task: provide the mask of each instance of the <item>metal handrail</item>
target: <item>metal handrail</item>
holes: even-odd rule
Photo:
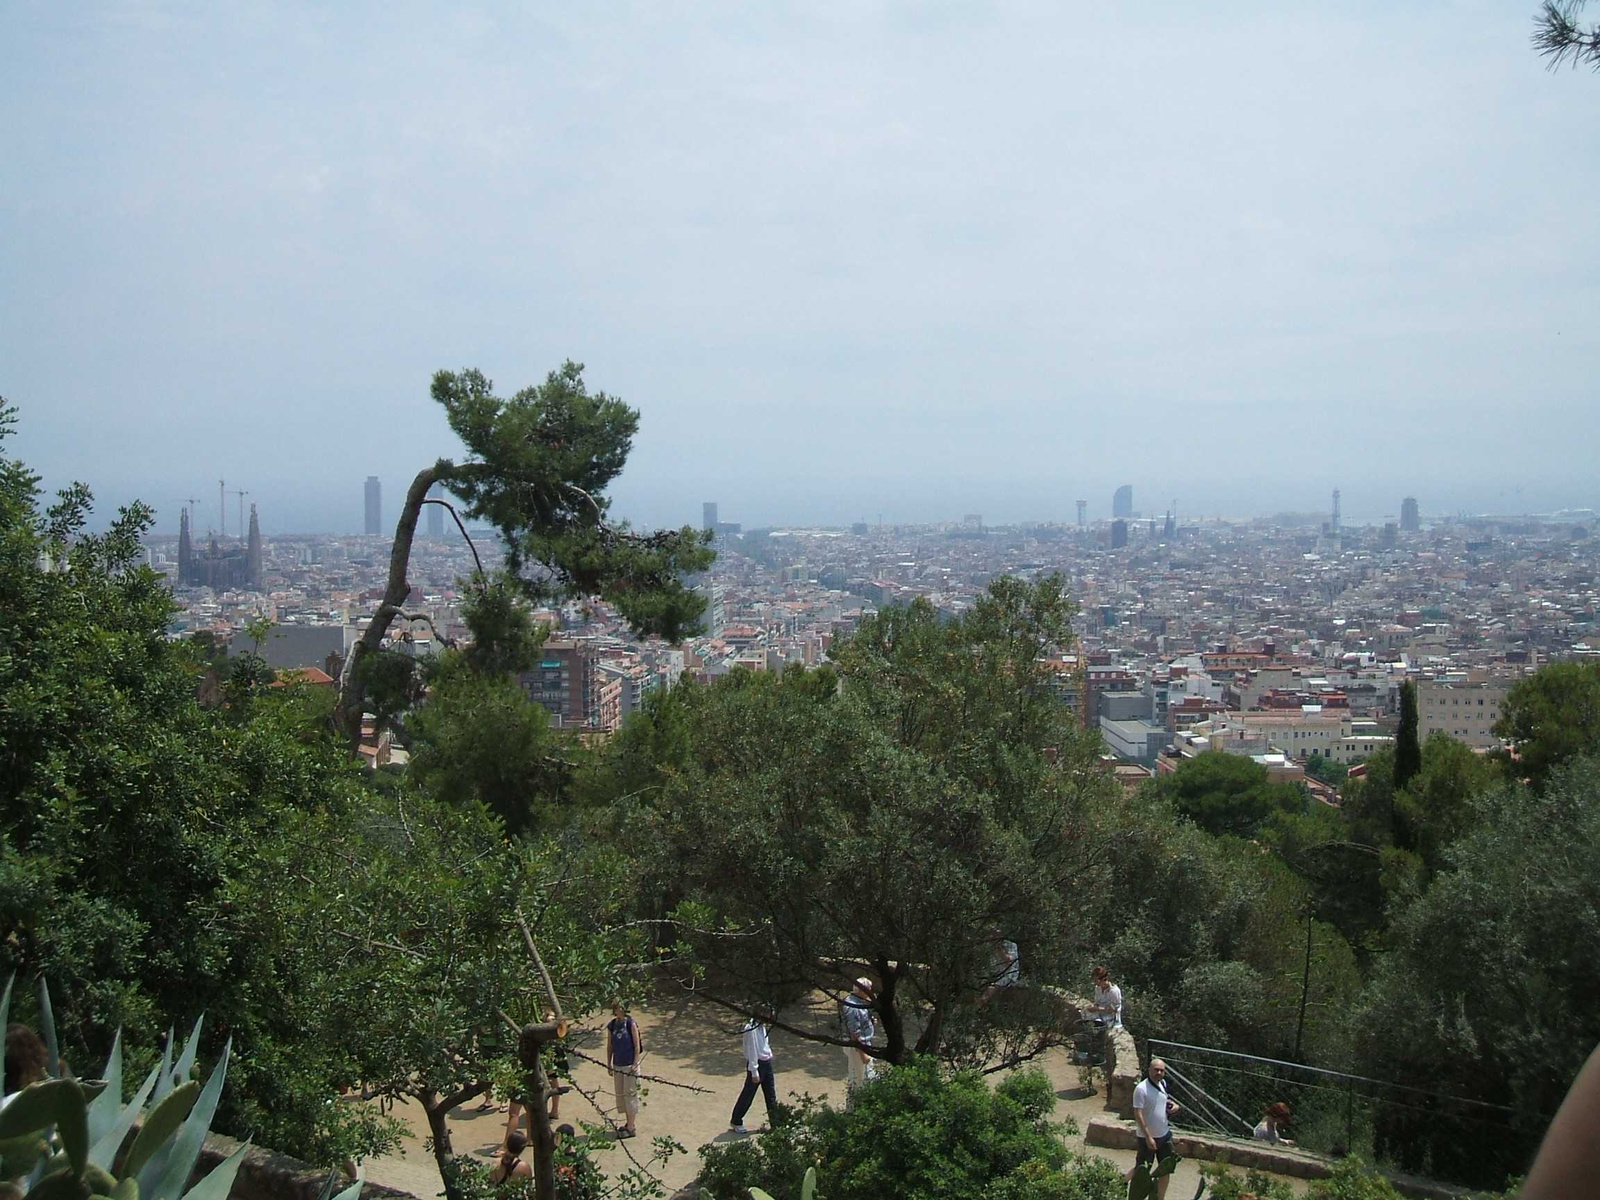
[[[1148,1047],[1161,1046],[1257,1062],[1340,1079],[1357,1081],[1485,1108],[1508,1114],[1516,1114],[1513,1107],[1499,1105],[1399,1083],[1254,1055],[1147,1038]]]

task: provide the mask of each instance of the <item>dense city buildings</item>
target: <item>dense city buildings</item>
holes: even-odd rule
[[[1480,750],[1499,745],[1492,730],[1510,685],[1548,659],[1600,653],[1596,572],[1600,565],[1600,520],[1591,513],[1440,521],[1423,530],[1340,525],[1317,515],[1191,522],[1135,520],[989,527],[977,513],[943,524],[751,530],[721,522],[709,501],[702,517],[719,531],[719,557],[712,570],[690,581],[705,601],[701,635],[675,646],[636,639],[605,603],[570,604],[535,615],[552,629],[540,660],[520,681],[560,728],[607,733],[643,704],[650,691],[684,677],[708,681],[735,670],[766,671],[825,662],[833,640],[851,631],[864,613],[922,598],[946,615],[960,615],[995,576],[1063,573],[1078,608],[1076,645],[1058,648],[1048,662],[1061,702],[1102,733],[1107,754],[1136,771],[1162,770],[1204,749],[1251,755],[1289,779],[1312,754],[1350,764],[1392,743],[1402,682],[1417,683],[1421,736],[1440,730]],[[253,509],[248,540],[210,538],[202,552],[183,512],[178,536],[150,539],[151,562],[168,573],[181,607],[172,635],[204,631],[242,653],[245,623],[261,615],[275,623],[261,652],[275,669],[314,668],[333,676],[382,596],[388,555],[387,537],[261,537]],[[418,539],[412,554],[411,624],[397,623],[391,643],[408,654],[425,655],[469,635],[460,615],[461,590],[476,564],[453,526],[447,536]],[[491,532],[472,532],[488,570],[500,562]]]

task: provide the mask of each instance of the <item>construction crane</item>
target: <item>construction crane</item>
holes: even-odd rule
[[[221,537],[225,539],[226,535],[225,524],[225,515],[226,511],[225,504],[225,481],[219,478],[219,532]]]
[[[243,508],[243,498],[250,493],[248,491],[240,489],[234,489],[232,493],[236,495],[238,502],[239,526],[239,535],[242,540],[245,535],[244,529]]]

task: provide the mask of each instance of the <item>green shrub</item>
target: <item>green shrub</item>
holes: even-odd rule
[[[1035,1200],[1110,1200],[1126,1190],[1118,1171],[1103,1160],[1078,1158],[1061,1140],[1074,1127],[1047,1120],[1056,1100],[1047,1076],[1036,1068],[1018,1072],[993,1089],[975,1072],[950,1072],[931,1059],[920,1059],[855,1090],[850,1107],[839,1111],[807,1096],[773,1130],[756,1139],[703,1147],[701,1184],[714,1200],[743,1200],[749,1187],[759,1186],[778,1198],[796,1194],[808,1166],[818,1168],[826,1200],[876,1200],[889,1196],[912,1200]]]

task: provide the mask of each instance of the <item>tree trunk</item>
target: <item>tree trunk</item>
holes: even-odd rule
[[[519,1039],[519,1059],[525,1070],[525,1106],[529,1115],[531,1142],[534,1149],[533,1174],[536,1200],[555,1200],[554,1135],[550,1122],[548,1105],[549,1091],[542,1063],[542,1048],[562,1035],[565,1021],[525,1025]]]
[[[334,715],[336,728],[344,737],[351,754],[355,755],[360,742],[364,694],[358,670],[361,659],[379,649],[395,616],[402,611],[410,590],[408,575],[409,560],[420,510],[429,490],[438,479],[437,463],[419,472],[411,484],[396,527],[385,594],[361,638],[352,648],[343,665]]]
[[[451,1163],[453,1149],[448,1123],[448,1113],[451,1107],[442,1103],[437,1093],[429,1089],[418,1094],[428,1122],[435,1160],[445,1188],[446,1200],[461,1200],[461,1191],[454,1179]]]
[[[886,1057],[888,1062],[899,1065],[907,1061],[904,1020],[898,1009],[896,999],[898,973],[890,968],[886,961],[875,963],[881,982],[877,996],[877,1006],[883,1022],[886,1044]]]

